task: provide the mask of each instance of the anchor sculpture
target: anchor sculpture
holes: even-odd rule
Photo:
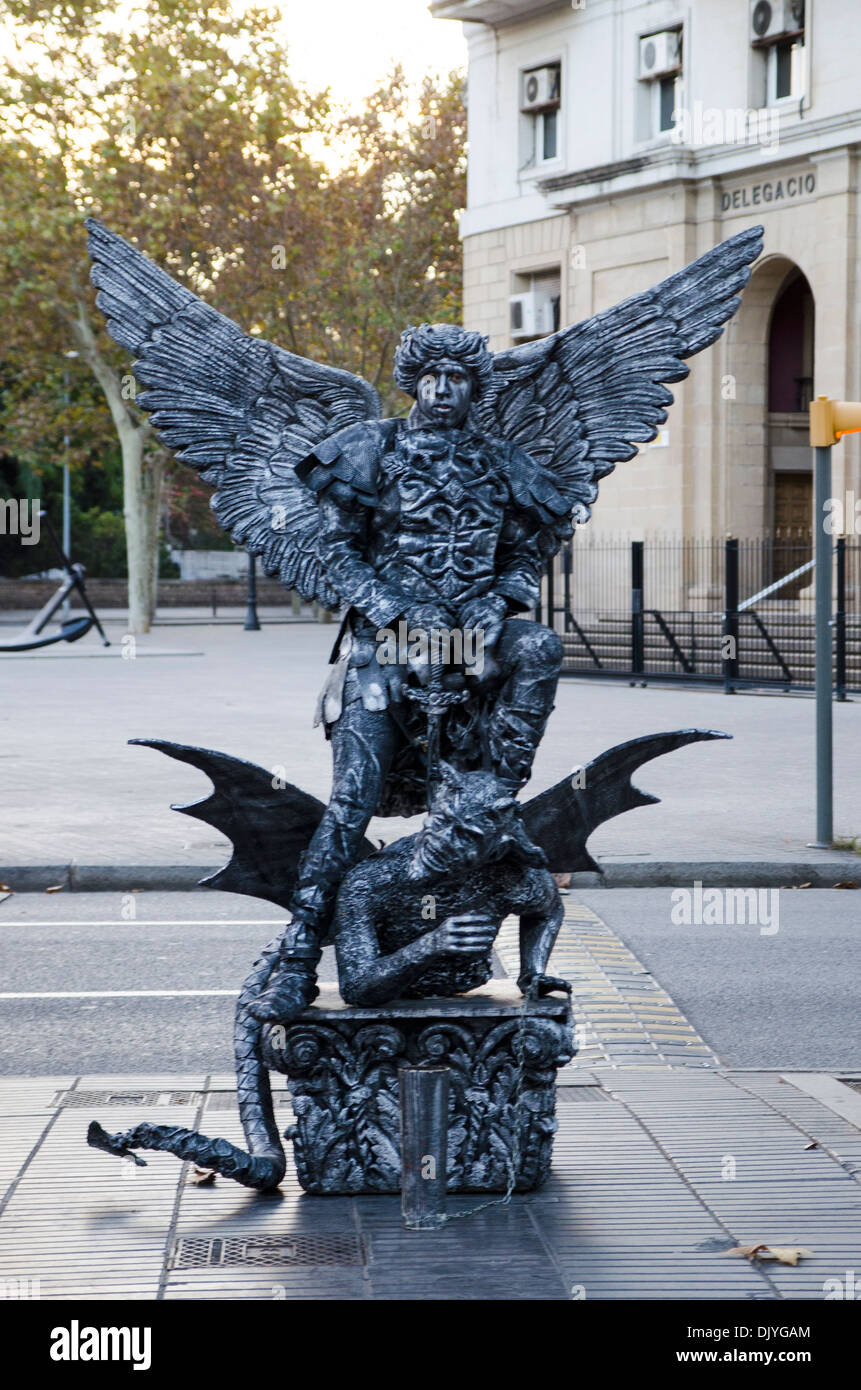
[[[25,628],[13,638],[0,641],[0,651],[19,651],[36,649],[62,641],[73,642],[85,635],[93,626],[97,629],[105,646],[110,644],[84,586],[84,566],[71,561],[64,551],[46,511],[42,509],[39,513],[40,523],[46,530],[66,576],[55,592]],[[89,616],[62,620],[58,631],[45,633],[45,629],[53,616],[72,594],[76,594],[86,609]]]

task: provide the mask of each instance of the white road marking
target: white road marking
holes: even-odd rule
[[[30,927],[55,927],[100,926],[126,927],[138,925],[164,925],[174,927],[206,925],[205,926],[233,925],[276,926],[284,924],[283,914],[277,918],[267,919],[189,919],[185,920],[136,918],[116,920],[90,919],[81,919],[66,921],[52,919],[46,920],[31,920],[25,916],[15,920],[19,923]],[[12,924],[8,920],[5,925]]]
[[[182,997],[238,997],[240,991],[236,989],[228,989],[198,990],[137,990],[115,991],[74,991],[52,992],[0,992],[0,1000],[79,999],[104,998],[159,998]]]

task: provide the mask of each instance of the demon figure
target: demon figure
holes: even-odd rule
[[[690,744],[727,736],[709,730],[682,730],[642,737],[608,750],[586,765],[582,787],[569,777],[523,804],[493,772],[459,772],[443,762],[423,829],[379,850],[364,838],[337,892],[332,925],[342,998],[350,1004],[372,1008],[392,999],[458,995],[482,985],[491,976],[491,949],[504,917],[515,913],[520,919],[519,988],[531,999],[571,987],[545,971],[564,913],[554,874],[597,869],[586,844],[596,826],[629,810],[658,800],[632,785],[632,775],[645,763]],[[203,886],[260,897],[284,907],[292,900],[304,853],[325,818],[326,809],[318,800],[289,783],[274,789],[270,772],[219,752],[157,740],[139,740],[208,774],[214,791],[202,801],[176,808],[228,834],[234,849],[228,865],[206,880]],[[271,1190],[284,1179],[286,1160],[274,1113],[269,1067],[281,1070],[285,1027],[260,1021],[254,1006],[282,949],[278,938],[264,949],[245,981],[237,1002],[234,1035],[237,1099],[247,1148],[182,1127],[144,1122],[124,1133],[108,1134],[96,1120],[88,1126],[91,1146],[142,1164],[136,1149],[168,1151],[255,1189]],[[336,1056],[321,1059],[322,1075],[309,1089],[329,1099]],[[352,1129],[350,1105],[331,1117],[329,1140]],[[369,1095],[353,1074],[350,1095],[364,1105]],[[432,919],[421,910],[430,892],[435,903]],[[360,1173],[355,1190],[364,1190]]]

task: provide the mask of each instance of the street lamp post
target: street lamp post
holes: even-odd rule
[[[257,631],[261,629],[257,611],[256,566],[256,558],[254,554],[248,553],[248,577],[247,610],[244,631]]]
[[[820,395],[810,405],[810,443],[814,450],[815,486],[815,680],[816,706],[816,838],[811,847],[831,848],[833,840],[833,758],[832,661],[833,636],[832,617],[832,546],[830,533],[825,530],[826,507],[831,495],[831,449],[845,434],[861,431],[861,402],[835,401]]]
[[[64,450],[63,475],[62,530],[62,546],[65,556],[71,556],[71,499],[69,458],[70,440],[68,425],[68,413],[70,402],[70,391],[69,372],[67,366],[64,370],[64,402],[66,417],[63,446]],[[66,598],[63,605],[62,613],[64,622],[70,617],[70,599]],[[68,359],[78,358],[77,350],[68,350],[63,355]]]

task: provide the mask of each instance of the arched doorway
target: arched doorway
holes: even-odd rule
[[[761,562],[746,584],[748,594],[795,568],[796,551],[800,551],[799,565],[809,553],[812,523],[811,468],[806,403],[810,396],[814,345],[814,302],[808,281],[797,264],[785,256],[774,252],[759,262],[743,295],[739,312],[727,327],[725,364],[733,394],[731,407],[727,412],[722,448],[722,465],[715,483],[724,533],[744,539],[773,537],[779,529],[778,555],[770,542],[761,546]],[[776,599],[791,597],[800,590],[779,590]]]
[[[772,578],[779,578],[809,561],[812,551],[813,482],[808,433],[808,408],[813,388],[814,334],[814,302],[809,283],[801,271],[794,267],[781,283],[771,311],[768,332],[767,429],[768,466],[766,475],[769,494],[767,509],[768,527],[774,538]],[[809,574],[780,589],[779,597],[792,598],[809,585]]]

